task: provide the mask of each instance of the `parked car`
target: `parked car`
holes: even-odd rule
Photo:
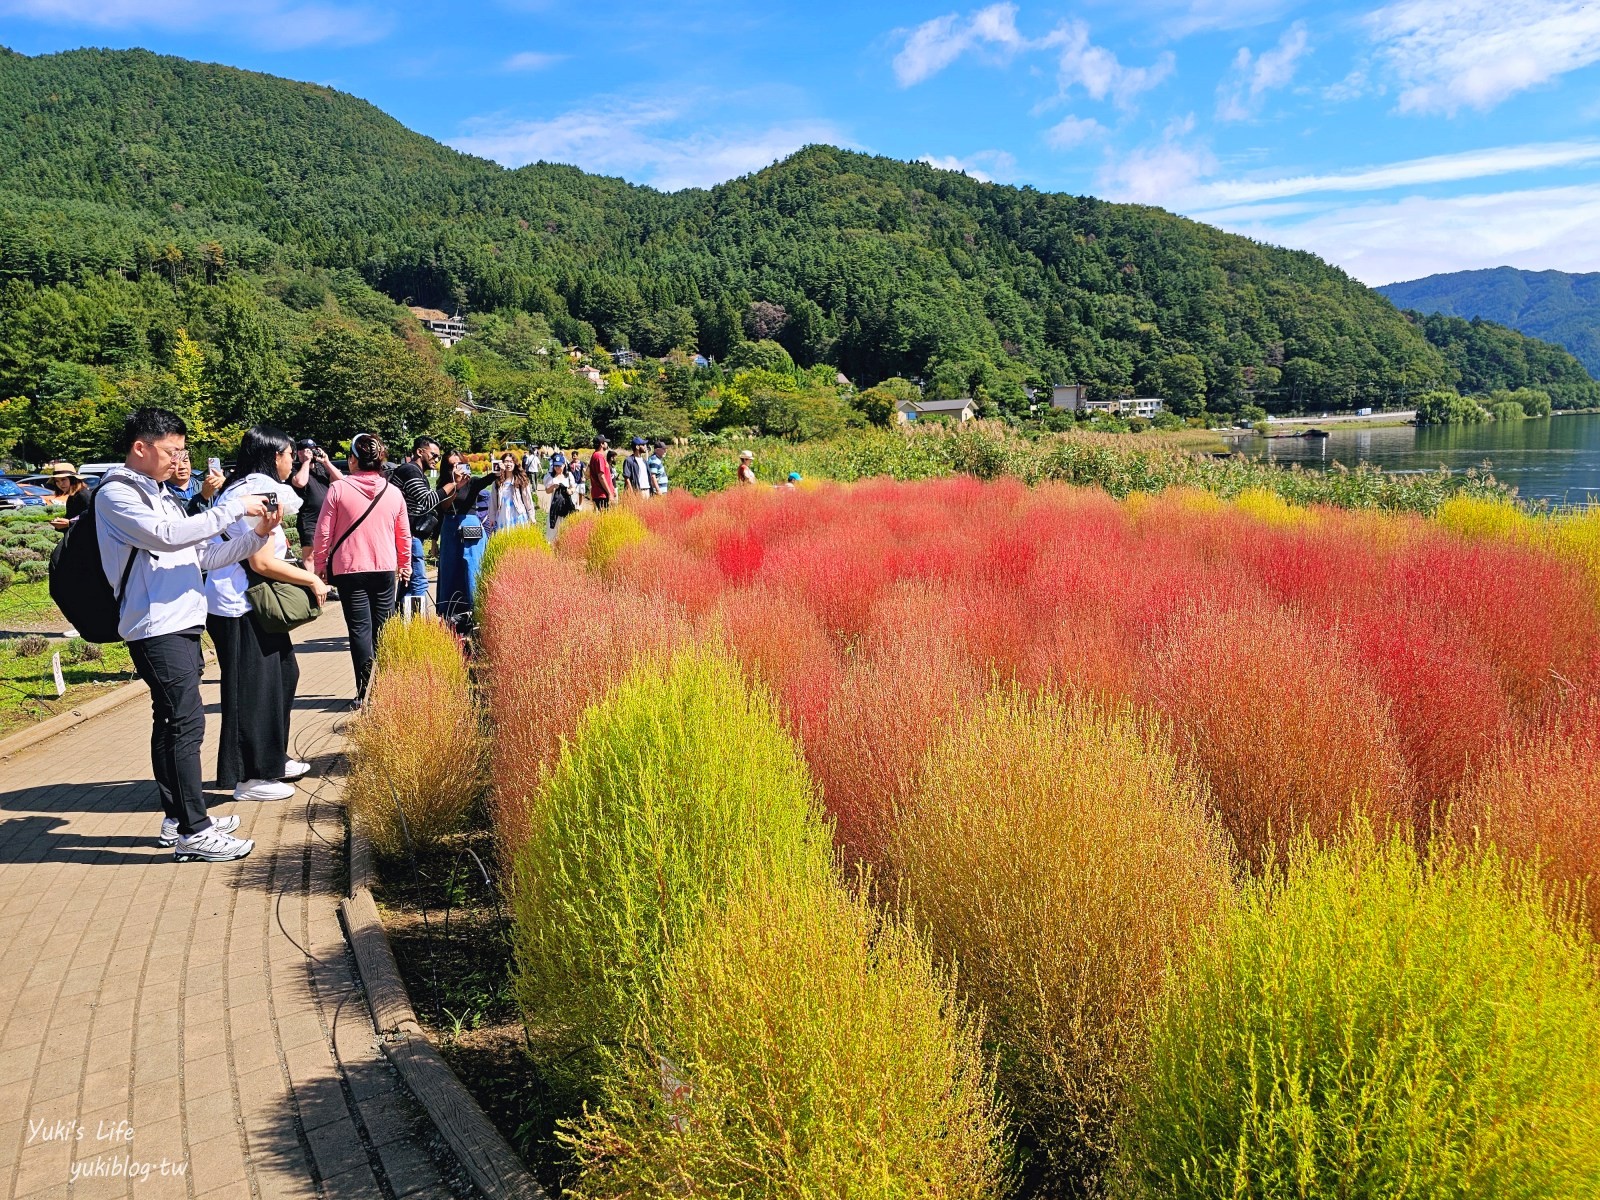
[[[87,480],[93,477],[90,484],[97,483],[100,476],[102,476],[112,468],[123,464],[116,462],[97,462],[93,463],[86,463],[79,467],[78,474],[82,476]]]
[[[41,507],[46,503],[38,489],[26,488],[10,479],[0,478],[0,510],[14,510],[26,507]]]

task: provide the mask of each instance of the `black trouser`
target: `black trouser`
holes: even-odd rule
[[[246,780],[273,780],[282,777],[287,759],[291,714],[300,674],[292,640],[287,633],[263,633],[249,614],[237,617],[209,616],[206,623],[216,649],[221,672],[221,728],[218,743],[216,787],[230,790]]]
[[[159,635],[127,643],[136,671],[151,689],[153,724],[151,743],[152,768],[165,816],[177,819],[179,835],[189,835],[211,827],[201,781],[201,748],[206,724],[200,691],[203,663],[199,629],[180,633]]]
[[[383,625],[394,613],[396,590],[396,575],[393,571],[335,575],[332,581],[339,593],[348,631],[349,646],[355,674],[357,699],[364,697],[371,673],[377,637]]]

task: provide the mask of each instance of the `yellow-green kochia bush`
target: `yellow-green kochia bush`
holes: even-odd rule
[[[1142,1069],[1145,1049],[1143,1014],[1169,967],[1232,892],[1227,836],[1208,812],[1200,782],[1130,710],[1105,711],[1086,699],[1067,702],[1003,691],[991,694],[930,750],[918,790],[900,813],[890,852],[899,897],[940,958],[954,966],[963,994],[986,1011],[989,1038],[998,1051],[999,1083],[1022,1133],[1026,1173],[1051,1195],[1093,1193],[1114,1151],[1114,1131],[1129,1079]]]
[[[559,1043],[596,1045],[618,1040],[658,987],[662,960],[739,886],[756,877],[821,878],[830,871],[830,838],[798,751],[781,727],[764,692],[748,690],[737,664],[692,648],[678,653],[666,667],[643,665],[582,716],[557,765],[531,804],[526,839],[515,857],[513,888],[516,960],[514,985],[521,1008],[535,1028]]]
[[[1177,967],[1151,1017],[1151,1062],[1124,1132],[1127,1194],[1153,1197],[1568,1198],[1600,1196],[1600,1007],[1591,939],[1577,923],[1553,923],[1532,875],[1489,852],[1473,855],[1438,842],[1424,865],[1400,838],[1382,844],[1360,829],[1349,840],[1320,850],[1300,839],[1285,873],[1273,870],[1224,916],[1216,939],[1204,941]]]
[[[379,854],[392,858],[427,847],[463,829],[482,792],[485,749],[480,716],[459,639],[443,621],[422,618],[387,621],[377,642],[375,667],[364,706],[349,731],[350,768],[344,791],[348,808]]]
[[[650,535],[642,521],[628,505],[619,504],[597,514],[592,518],[585,548],[585,563],[591,572],[605,574],[623,549],[646,540]]]
[[[1003,1195],[1002,1134],[974,1020],[966,1014],[918,939],[834,881],[778,875],[742,889],[669,958],[658,1000],[603,1086],[604,1102],[565,1132],[584,1171],[571,1195],[596,1198],[667,1196],[766,1198],[892,1197],[964,1200]]]

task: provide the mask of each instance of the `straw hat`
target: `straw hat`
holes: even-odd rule
[[[58,461],[48,464],[42,473],[54,477],[66,477],[79,478],[77,469],[72,463],[65,461]]]
[[[754,459],[753,451],[747,449],[741,451],[739,455],[739,459]]]

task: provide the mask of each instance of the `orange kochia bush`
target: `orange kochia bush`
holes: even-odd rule
[[[1461,789],[1568,708],[1597,695],[1600,629],[1592,582],[1572,560],[1532,544],[1474,541],[1422,517],[1297,508],[1254,492],[1233,503],[1189,490],[1117,501],[1095,490],[954,478],[911,484],[881,482],[796,489],[745,488],[705,498],[679,494],[628,506],[631,533],[606,554],[603,575],[586,569],[599,521],[574,522],[564,533],[557,559],[524,562],[497,583],[485,630],[490,704],[496,719],[495,795],[512,801],[545,771],[579,713],[636,659],[690,637],[715,638],[772,691],[779,713],[801,744],[848,859],[884,866],[886,834],[939,734],[992,686],[1155,708],[1175,752],[1202,777],[1210,803],[1250,864],[1302,825],[1325,837],[1358,808],[1381,826],[1410,821],[1423,837]]]

